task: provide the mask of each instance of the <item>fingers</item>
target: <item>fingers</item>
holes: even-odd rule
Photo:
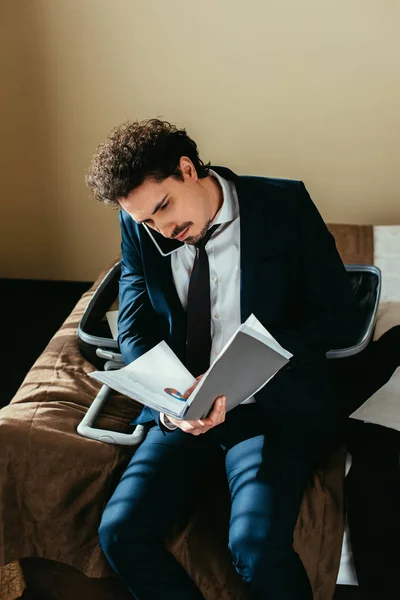
[[[183,395],[183,397],[188,398],[197,386],[204,374],[203,374],[196,377],[196,381]]]
[[[226,396],[222,396],[217,398],[213,406],[212,411],[208,417],[204,419],[193,421],[186,421],[185,431],[194,435],[199,435],[205,433],[212,428],[224,422],[226,414]]]
[[[207,418],[198,420],[184,420],[176,419],[172,417],[168,417],[170,421],[184,432],[194,435],[200,435],[207,432],[210,429],[220,424],[225,421],[226,411],[226,396],[219,396],[214,403],[213,408],[210,414]]]
[[[218,397],[214,403],[213,408],[206,421],[213,426],[217,425],[221,423],[225,420],[226,410],[226,396]]]
[[[185,392],[183,395],[184,398],[189,398],[189,397],[196,387],[197,386],[197,382],[194,384],[189,388]]]

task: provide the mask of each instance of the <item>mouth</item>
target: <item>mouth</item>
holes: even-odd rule
[[[187,236],[188,231],[190,227],[189,225],[186,229],[182,231],[179,235],[174,238],[176,240],[183,241]]]

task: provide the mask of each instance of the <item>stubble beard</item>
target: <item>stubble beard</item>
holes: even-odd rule
[[[208,220],[203,228],[200,233],[195,236],[191,236],[187,237],[184,241],[185,244],[194,245],[195,245],[201,241],[205,236],[209,227],[211,220]]]

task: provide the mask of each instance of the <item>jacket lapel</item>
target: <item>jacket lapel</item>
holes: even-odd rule
[[[256,178],[249,176],[239,176],[228,169],[224,167],[215,167],[210,167],[223,177],[232,180],[235,184],[238,196],[240,216],[240,291],[241,313],[241,322],[243,323],[251,313],[251,298],[254,286],[257,259],[259,255],[259,250],[262,239],[262,235],[260,213],[262,209],[258,190],[255,184]]]
[[[153,303],[158,307],[158,313],[162,315],[169,327],[169,345],[177,355],[184,363],[185,357],[186,323],[186,316],[175,287],[172,272],[170,254],[166,255],[161,254],[151,238],[144,230],[141,235],[142,241],[142,247],[145,247],[143,255],[147,257],[145,266],[146,270],[146,280]],[[174,244],[166,244],[162,242],[175,242],[160,236],[160,241],[157,237],[157,242],[161,242],[163,253],[178,248],[177,244],[182,245],[180,242]]]

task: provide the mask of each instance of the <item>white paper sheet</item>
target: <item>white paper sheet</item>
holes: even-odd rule
[[[373,423],[394,429],[400,431],[400,367],[398,367],[389,382],[388,382],[367,400],[363,405],[350,415],[351,418],[357,419],[366,422]]]

